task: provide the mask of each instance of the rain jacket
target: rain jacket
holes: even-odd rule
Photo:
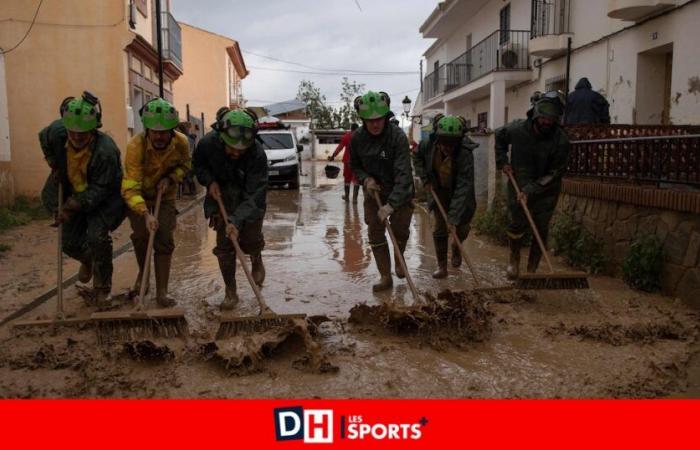
[[[357,178],[363,185],[366,178],[373,177],[381,186],[380,197],[395,210],[411,202],[414,195],[414,189],[410,157],[410,151],[406,134],[398,127],[387,122],[385,129],[381,135],[373,136],[362,126],[353,133],[351,144],[350,167]]]
[[[67,132],[63,123],[62,119],[57,119],[48,126],[42,129],[39,133],[40,146],[47,162],[52,169],[56,167],[57,155],[56,149],[60,149],[64,147],[67,140]]]
[[[608,124],[611,122],[609,112],[609,104],[603,95],[597,92],[592,90],[592,86],[588,79],[584,77],[579,80],[575,87],[575,91],[568,95],[567,103],[566,122],[567,125],[585,124]]]
[[[163,201],[175,201],[178,187],[191,167],[191,163],[188,137],[175,130],[169,146],[162,150],[158,150],[153,147],[151,141],[146,137],[145,132],[132,137],[127,146],[125,165],[125,175],[121,185],[121,192],[130,209],[139,214],[143,214],[147,211],[146,199],[151,201],[155,199],[157,194],[156,187],[160,180],[168,176],[171,180],[171,184],[163,196]]]
[[[67,139],[62,141],[56,136],[67,136],[65,128],[54,123],[47,128],[53,127],[53,134],[45,128],[40,134],[40,138],[46,130],[49,144],[47,149],[54,158],[56,171],[52,172],[49,178],[55,179],[59,173],[64,189],[64,201],[69,197],[73,197],[81,206],[80,213],[99,217],[105,227],[111,230],[117,229],[125,217],[125,205],[120,194],[120,187],[122,179],[122,169],[119,150],[112,138],[97,130],[89,148],[82,151],[90,151],[91,155],[80,177],[75,178],[75,170],[73,177],[74,182],[79,179],[83,181],[85,185],[80,187],[80,193],[75,190],[68,175],[68,164],[66,148]],[[47,181],[41,197],[45,207],[54,212],[57,208],[57,186],[55,182]]]
[[[465,136],[459,145],[455,147],[452,159],[452,165],[451,186],[448,190],[447,196],[449,203],[443,206],[447,213],[449,222],[456,225],[469,223],[473,217],[476,209],[476,203],[474,183],[474,161],[473,150],[479,146],[466,136]],[[422,140],[414,157],[414,166],[416,174],[424,184],[428,182],[432,185],[434,189],[439,189],[438,175],[434,168],[434,160],[436,148],[436,139],[432,134],[429,139]],[[428,203],[431,210],[437,210],[434,199],[429,192]]]
[[[266,155],[258,140],[237,160],[231,159],[225,152],[225,145],[216,131],[211,131],[202,138],[195,149],[193,159],[195,175],[201,185],[208,187],[214,180],[218,183],[222,193],[224,203],[230,222],[240,229],[244,222],[263,219],[266,211],[266,198],[268,183],[268,168]],[[204,211],[207,218],[219,211],[216,201],[207,195],[204,204]]]
[[[516,180],[521,190],[529,196],[540,197],[559,194],[561,187],[561,180],[566,170],[570,148],[569,139],[562,127],[556,127],[550,135],[544,136],[537,136],[533,129],[533,119],[519,119],[495,131],[496,164],[499,171],[505,165],[510,163]],[[509,203],[517,205],[517,199],[514,191],[509,182]]]

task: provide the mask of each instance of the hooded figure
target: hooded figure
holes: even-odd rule
[[[567,100],[566,125],[587,124],[610,124],[609,104],[603,95],[597,92],[592,90],[592,86],[588,79],[584,77],[579,80],[575,87],[574,92],[570,93]]]

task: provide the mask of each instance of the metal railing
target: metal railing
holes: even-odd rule
[[[532,38],[544,36],[565,34],[570,32],[570,0],[532,0],[531,33]]]
[[[163,58],[165,60],[169,60],[181,70],[183,69],[182,58],[181,27],[172,15],[166,11],[162,11],[162,22]]]
[[[528,47],[531,32],[522,30],[497,30],[450,62],[440,66],[437,72],[433,72],[424,78],[424,99],[429,100],[447,91],[464,86],[491,72],[502,71],[518,71],[530,69],[530,61]],[[504,37],[505,41],[501,43]]]
[[[571,147],[567,175],[579,177],[593,177],[603,179],[614,179],[637,183],[678,184],[700,187],[700,126],[669,126],[599,125],[566,127],[571,140]]]

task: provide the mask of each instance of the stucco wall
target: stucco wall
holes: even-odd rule
[[[186,105],[190,104],[190,114],[198,119],[203,111],[205,117],[206,128],[214,121],[216,112],[221,106],[228,106],[228,65],[229,57],[226,51],[227,47],[234,45],[234,41],[180,22],[182,33],[182,49],[184,65],[184,74],[173,84],[175,105],[184,120],[186,113]]]
[[[98,2],[75,0],[66,0],[59,2],[47,1],[43,3],[33,29],[19,48],[5,55],[5,64],[7,83],[7,103],[10,114],[11,169],[17,194],[33,196],[38,194],[48,173],[36,136],[40,129],[58,117],[58,109],[62,99],[70,95],[80,95],[83,90],[88,90],[100,98],[103,109],[103,131],[112,136],[121,149],[125,148],[127,133],[124,89],[125,77],[123,51],[131,36],[128,30],[126,2]],[[6,49],[15,45],[25,34],[36,8],[37,2],[24,0],[3,0],[0,4],[0,18],[13,18],[0,24],[0,47]]]

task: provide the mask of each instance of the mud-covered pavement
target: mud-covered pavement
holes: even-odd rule
[[[437,341],[397,334],[369,323],[349,323],[349,312],[355,304],[412,303],[405,281],[395,279],[395,287],[390,294],[372,295],[371,285],[377,275],[367,241],[361,205],[345,204],[340,198],[342,186],[322,175],[323,164],[317,164],[304,179],[300,192],[273,189],[269,192],[263,255],[267,271],[263,292],[271,307],[281,313],[301,313],[329,318],[319,325],[314,341],[318,348],[304,341],[303,333],[290,332],[258,361],[240,370],[230,370],[202,350],[202,344],[212,341],[224,291],[215,256],[210,252],[216,240],[198,207],[179,218],[171,290],[185,311],[191,335],[185,340],[172,339],[138,346],[98,345],[92,329],[12,337],[9,326],[0,327],[0,397],[527,397],[647,397],[700,395],[699,315],[670,298],[630,291],[621,281],[605,277],[592,277],[590,290],[512,292],[486,298],[485,307],[491,313],[487,338],[460,342]],[[14,249],[0,260],[0,310],[4,318],[50,286],[54,274],[52,233],[36,224],[12,231]],[[451,271],[448,280],[433,280],[434,261],[429,217],[417,207],[406,259],[418,289],[436,294],[443,289],[462,290],[473,286],[465,267]],[[466,247],[484,276],[493,283],[502,283],[506,250],[471,235]],[[136,273],[133,253],[128,252],[115,260],[114,293],[126,291]],[[248,315],[258,312],[254,297],[241,270],[237,274],[241,304],[235,312]],[[80,316],[90,314],[73,287],[65,291],[68,312]],[[22,318],[50,317],[55,307],[52,299]],[[119,243],[128,238],[128,229],[120,230]],[[73,262],[67,262],[67,275],[78,268]],[[42,241],[25,249],[20,242]],[[21,290],[22,283],[40,284]]]

